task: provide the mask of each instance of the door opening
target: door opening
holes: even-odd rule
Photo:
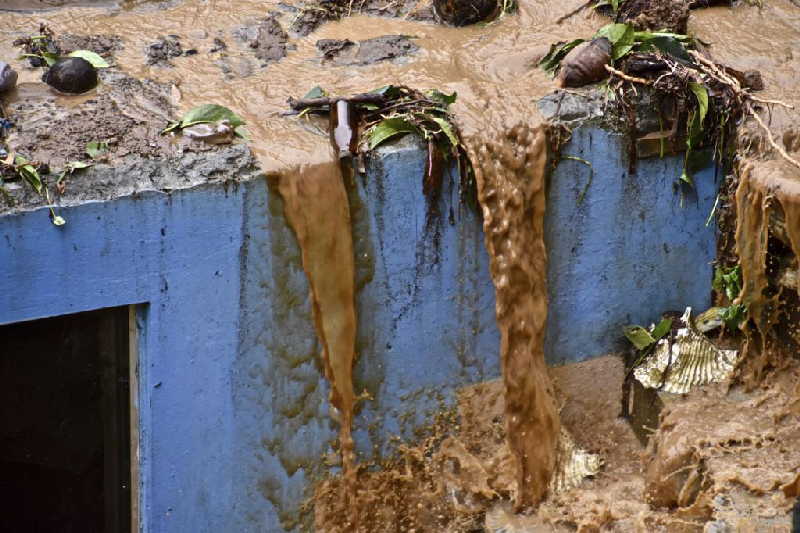
[[[131,472],[129,307],[119,307],[0,326],[0,487],[0,500],[6,511],[0,514],[0,530],[24,533],[86,533],[90,532],[127,533],[131,532]]]

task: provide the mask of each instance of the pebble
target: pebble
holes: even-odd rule
[[[0,94],[2,94],[11,91],[16,85],[18,76],[16,71],[13,70],[7,63],[0,61]]]

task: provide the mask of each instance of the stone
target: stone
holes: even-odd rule
[[[0,94],[2,94],[11,91],[16,85],[18,76],[17,72],[10,67],[7,63],[0,61]]]
[[[77,57],[66,57],[58,60],[46,71],[42,78],[43,81],[58,91],[63,93],[76,94],[84,93],[94,88],[98,82],[98,77],[96,69],[85,59]]]

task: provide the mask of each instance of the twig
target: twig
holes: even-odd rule
[[[793,110],[796,108],[792,105],[779,100],[762,99],[752,95],[748,93],[748,97],[752,100],[761,103],[766,104],[770,104],[779,105],[788,109]]]
[[[767,139],[770,144],[783,158],[796,167],[800,169],[800,163],[789,155],[784,149],[784,148],[776,143],[771,132],[764,122],[752,108],[749,105],[747,108],[748,112],[752,115],[767,135]]]
[[[621,71],[614,68],[607,64],[603,66],[610,73],[619,77],[624,80],[628,81],[632,83],[637,83],[641,84],[648,85],[652,84],[652,81],[647,79],[630,76]]]
[[[593,4],[596,0],[588,0],[573,10],[564,15],[560,17],[556,20],[556,24],[560,24],[567,19],[575,15]]]
[[[288,100],[289,106],[295,111],[300,111],[308,108],[312,108],[329,106],[340,100],[345,100],[351,103],[358,104],[372,103],[373,104],[379,104],[385,102],[385,96],[378,94],[364,93],[346,97],[328,97],[304,99],[295,99],[291,97]]]

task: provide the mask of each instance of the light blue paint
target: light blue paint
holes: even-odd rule
[[[170,193],[150,192],[63,209],[68,224],[59,230],[48,223],[46,209],[0,217],[0,324],[120,305],[138,304],[139,343],[142,530],[149,532],[272,532],[298,520],[298,508],[309,494],[309,487],[325,470],[321,458],[337,435],[328,415],[327,386],[321,376],[307,290],[296,241],[283,216],[281,199],[259,178],[236,185],[211,184]],[[498,334],[494,319],[494,297],[478,217],[458,200],[458,191],[448,184],[436,204],[440,216],[426,229],[427,207],[420,191],[425,153],[409,138],[369,161],[367,178],[358,177],[351,187],[357,264],[359,326],[356,386],[376,399],[362,404],[354,426],[358,449],[362,458],[388,452],[392,434],[409,438],[430,412],[452,403],[457,387],[498,376]],[[698,175],[699,201],[680,208],[670,186],[680,166],[679,159],[641,161],[636,177],[627,176],[618,137],[593,129],[577,129],[565,151],[593,161],[595,174],[583,205],[575,206],[575,197],[588,176],[583,164],[564,160],[550,180],[547,228],[551,301],[548,344],[550,361],[578,360],[606,352],[617,341],[619,323],[651,320],[664,308],[707,302],[714,233],[702,225],[713,200],[713,178]]]
[[[551,364],[574,362],[605,354],[625,346],[621,327],[631,323],[647,325],[658,319],[664,310],[682,311],[688,305],[699,313],[711,305],[712,262],[716,253],[716,224],[704,225],[714,203],[718,187],[715,168],[710,167],[694,175],[695,189],[683,187],[683,204],[681,208],[680,190],[675,187],[683,165],[683,155],[637,160],[635,174],[628,173],[628,158],[623,136],[590,125],[573,130],[571,141],[561,151],[591,162],[592,168],[576,160],[562,160],[549,179],[546,224],[546,242],[548,250],[549,314],[546,342],[547,360]],[[592,171],[591,185],[585,190]],[[582,203],[577,200],[585,189]]]

